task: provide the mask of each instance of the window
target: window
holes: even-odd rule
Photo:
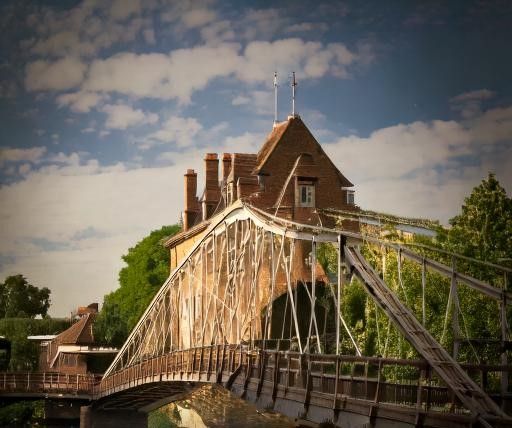
[[[346,193],[346,203],[352,205],[356,204],[355,203],[355,192],[352,190],[347,190]]]
[[[311,183],[298,183],[298,206],[303,207],[314,207],[315,203],[315,186]]]

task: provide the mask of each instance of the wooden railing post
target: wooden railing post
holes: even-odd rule
[[[210,346],[209,349],[208,361],[207,370],[207,379],[209,382],[211,370],[212,356],[212,346]]]
[[[244,394],[247,389],[249,383],[252,371],[252,357],[250,353],[248,352],[246,355],[247,362],[246,371],[246,375],[244,383]]]
[[[312,377],[311,370],[312,368],[310,356],[311,355],[307,354],[307,366],[306,381],[305,390],[304,405],[304,409],[307,411],[309,407],[310,400],[312,387]]]
[[[375,403],[379,403],[380,399],[379,394],[380,396],[380,390],[382,375],[382,359],[379,359],[378,368],[377,384],[376,389],[374,400]]]
[[[335,379],[334,392],[333,405],[332,407],[335,411],[337,408],[337,397],[338,393],[339,373],[339,364],[340,366],[339,354],[337,354],[336,357],[336,372]]]
[[[432,394],[431,387],[431,370],[432,372],[430,365],[427,365],[426,370],[425,379],[426,377],[426,382],[428,386],[427,392],[426,409],[424,410],[428,411],[430,409],[431,405]]]
[[[257,391],[257,398],[260,395],[264,379],[266,367],[266,358],[267,354],[265,350],[260,350],[259,353],[260,356],[259,361],[259,366],[260,370],[259,377],[259,381]]]
[[[279,368],[280,351],[277,351],[274,355],[275,357],[273,379],[273,384],[272,397],[273,401],[275,401],[277,393],[277,387],[279,379],[279,374],[280,366]]]
[[[425,369],[422,368],[420,371],[420,376],[418,380],[417,395],[416,406],[419,408],[423,407],[422,406],[422,401],[423,381],[425,378]]]
[[[290,387],[290,373],[291,359],[292,358],[288,350],[286,354],[287,360],[287,374],[286,379],[285,394],[285,396],[287,392],[289,387]]]

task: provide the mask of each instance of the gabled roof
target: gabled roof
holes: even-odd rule
[[[258,174],[261,170],[279,142],[290,125],[292,120],[287,120],[287,121],[276,124],[271,132],[267,137],[266,141],[257,154],[256,166],[253,173]]]
[[[322,147],[311,133],[299,116],[292,116],[294,117],[289,117],[287,121],[279,123],[274,127],[272,131],[268,136],[266,141],[258,153],[257,158],[256,166],[253,171],[253,174],[260,174],[263,170],[265,165],[278,145],[286,138],[286,133],[290,128],[294,127],[294,133],[297,133],[305,139],[314,141],[318,148],[327,158],[336,172],[340,180],[341,186],[346,187],[352,187],[353,185],[339,170],[329,157],[325,153]]]
[[[79,320],[66,330],[59,334],[59,335],[52,341],[58,345],[68,344],[79,345],[87,345],[95,343],[92,329],[96,314],[90,313],[81,317]]]

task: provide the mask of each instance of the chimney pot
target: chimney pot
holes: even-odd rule
[[[230,153],[224,153],[222,159],[222,178],[224,182],[225,183],[226,183],[231,169],[231,161],[232,157]]]
[[[203,220],[205,220],[212,215],[220,199],[221,194],[219,184],[219,176],[218,172],[219,165],[217,153],[207,153],[204,158],[205,166],[205,188],[203,202]]]
[[[198,204],[196,193],[197,193],[197,175],[193,169],[187,169],[187,172],[184,176],[185,180],[184,185],[185,188],[184,197],[183,229],[185,231],[189,229],[199,209]]]

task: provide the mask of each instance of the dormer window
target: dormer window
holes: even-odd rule
[[[315,186],[313,181],[307,181],[301,180],[297,182],[296,205],[300,207],[315,207]]]

